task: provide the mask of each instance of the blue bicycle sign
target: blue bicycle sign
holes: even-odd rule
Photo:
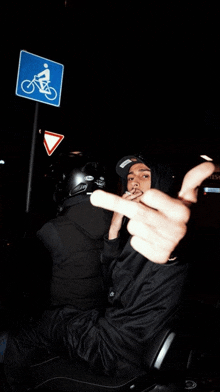
[[[60,102],[62,84],[63,72],[63,65],[30,53],[21,50],[19,65],[16,90],[16,95],[56,106],[59,106]]]

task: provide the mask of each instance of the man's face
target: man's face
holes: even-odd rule
[[[142,163],[138,163],[133,165],[132,165],[127,176],[127,190],[133,194],[137,194],[137,198],[133,201],[139,202],[142,195],[145,192],[151,188],[151,171],[149,167]]]

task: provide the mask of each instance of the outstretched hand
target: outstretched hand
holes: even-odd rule
[[[126,216],[130,219],[128,226],[128,230],[132,236],[131,241],[132,247],[144,256],[150,260],[157,263],[165,264],[180,241],[185,236],[187,229],[187,223],[190,217],[190,204],[197,202],[197,190],[199,185],[215,171],[215,165],[209,162],[205,162],[190,170],[184,177],[181,189],[179,193],[178,199],[174,199],[160,191],[155,189],[151,189],[144,193],[140,203],[134,203],[112,194],[99,190],[95,191],[91,196],[91,203],[95,206],[117,212]]]

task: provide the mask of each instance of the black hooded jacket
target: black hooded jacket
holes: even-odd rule
[[[137,252],[130,246],[130,237],[125,246],[121,247],[124,242],[120,237],[111,241],[105,235],[104,248],[102,254],[102,262],[108,297],[108,303],[104,314],[96,309],[92,309],[79,314],[69,309],[63,309],[62,314],[56,315],[57,326],[61,316],[64,327],[61,331],[61,338],[68,342],[68,351],[73,357],[77,354],[95,368],[108,373],[119,366],[122,361],[139,367],[143,365],[144,354],[153,337],[171,320],[179,305],[183,293],[188,271],[187,263],[178,258],[173,262],[161,265],[152,262]],[[152,185],[168,192],[172,183],[171,172],[163,167],[151,167],[152,177]],[[68,332],[65,326],[65,318],[68,323]]]
[[[180,304],[188,275],[188,264],[179,256],[175,261],[164,264],[156,264],[147,259],[132,248],[130,244],[130,236],[124,247],[124,238],[118,238],[110,240],[105,235],[104,249],[102,255],[102,259],[105,281],[108,286],[108,304],[104,317],[98,313],[94,312],[82,315],[71,324],[72,349],[77,347],[77,354],[95,367],[101,367],[107,373],[117,367],[117,361],[124,361],[137,366],[142,366],[144,361],[144,354],[150,344],[151,340],[164,326],[170,322]],[[155,188],[167,193],[171,192],[173,185],[173,174],[169,167],[159,164],[148,163],[147,164],[151,169],[151,188]]]
[[[40,322],[34,328],[20,332],[19,336],[9,337],[5,357],[6,370],[11,374],[21,368],[34,363],[33,347],[45,347],[45,343],[49,348],[65,350],[74,362],[77,356],[84,360],[94,369],[108,374],[115,371],[120,373],[125,369],[143,369],[145,354],[151,344],[152,339],[167,325],[171,323],[178,308],[183,294],[188,274],[188,264],[179,257],[173,262],[169,262],[165,264],[155,264],[131,248],[130,238],[122,249],[120,237],[110,241],[105,237],[102,258],[105,274],[106,288],[108,295],[108,303],[104,311],[92,306],[90,302],[88,308],[81,310],[68,305],[52,310],[45,311]],[[68,236],[71,230],[76,237],[83,235],[88,232],[86,215],[83,220],[74,219],[74,224],[69,222],[69,217],[64,214],[65,220],[61,217],[47,225],[39,234],[46,244],[47,235],[52,226],[56,233],[60,231],[62,236],[62,241],[56,243],[58,237],[54,237],[54,260],[59,261],[54,268],[54,279],[62,279],[62,262],[60,262],[60,250],[64,244],[71,248],[72,242]],[[79,241],[77,260],[82,260],[81,255],[86,255],[83,243]],[[156,178],[151,165],[152,184],[160,183],[160,172]],[[86,249],[90,255],[91,245],[93,240],[90,235]],[[97,234],[94,245],[100,232],[96,226],[94,229]],[[58,284],[57,288],[63,293],[64,287]],[[71,262],[67,255],[63,262]],[[84,282],[84,279],[79,279],[79,284]],[[79,206],[75,205],[76,214]],[[68,276],[63,280],[68,283]],[[100,222],[95,220],[98,227]],[[71,286],[70,279],[67,286]]]
[[[68,199],[64,202],[62,214],[47,223],[38,231],[37,236],[42,242],[49,252],[52,262],[52,272],[50,290],[50,305],[57,306],[72,306],[78,309],[89,309],[103,305],[104,291],[100,261],[100,255],[103,248],[103,235],[108,232],[111,218],[111,214],[105,210],[98,208],[92,206],[88,195],[80,195]]]

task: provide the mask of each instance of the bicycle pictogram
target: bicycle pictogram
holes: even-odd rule
[[[44,64],[45,70],[36,75],[33,76],[35,77],[31,80],[23,80],[21,84],[21,89],[27,94],[31,94],[35,91],[35,87],[37,87],[40,93],[44,94],[48,100],[55,100],[57,96],[57,92],[54,87],[49,86],[50,80],[50,71],[47,64]]]

